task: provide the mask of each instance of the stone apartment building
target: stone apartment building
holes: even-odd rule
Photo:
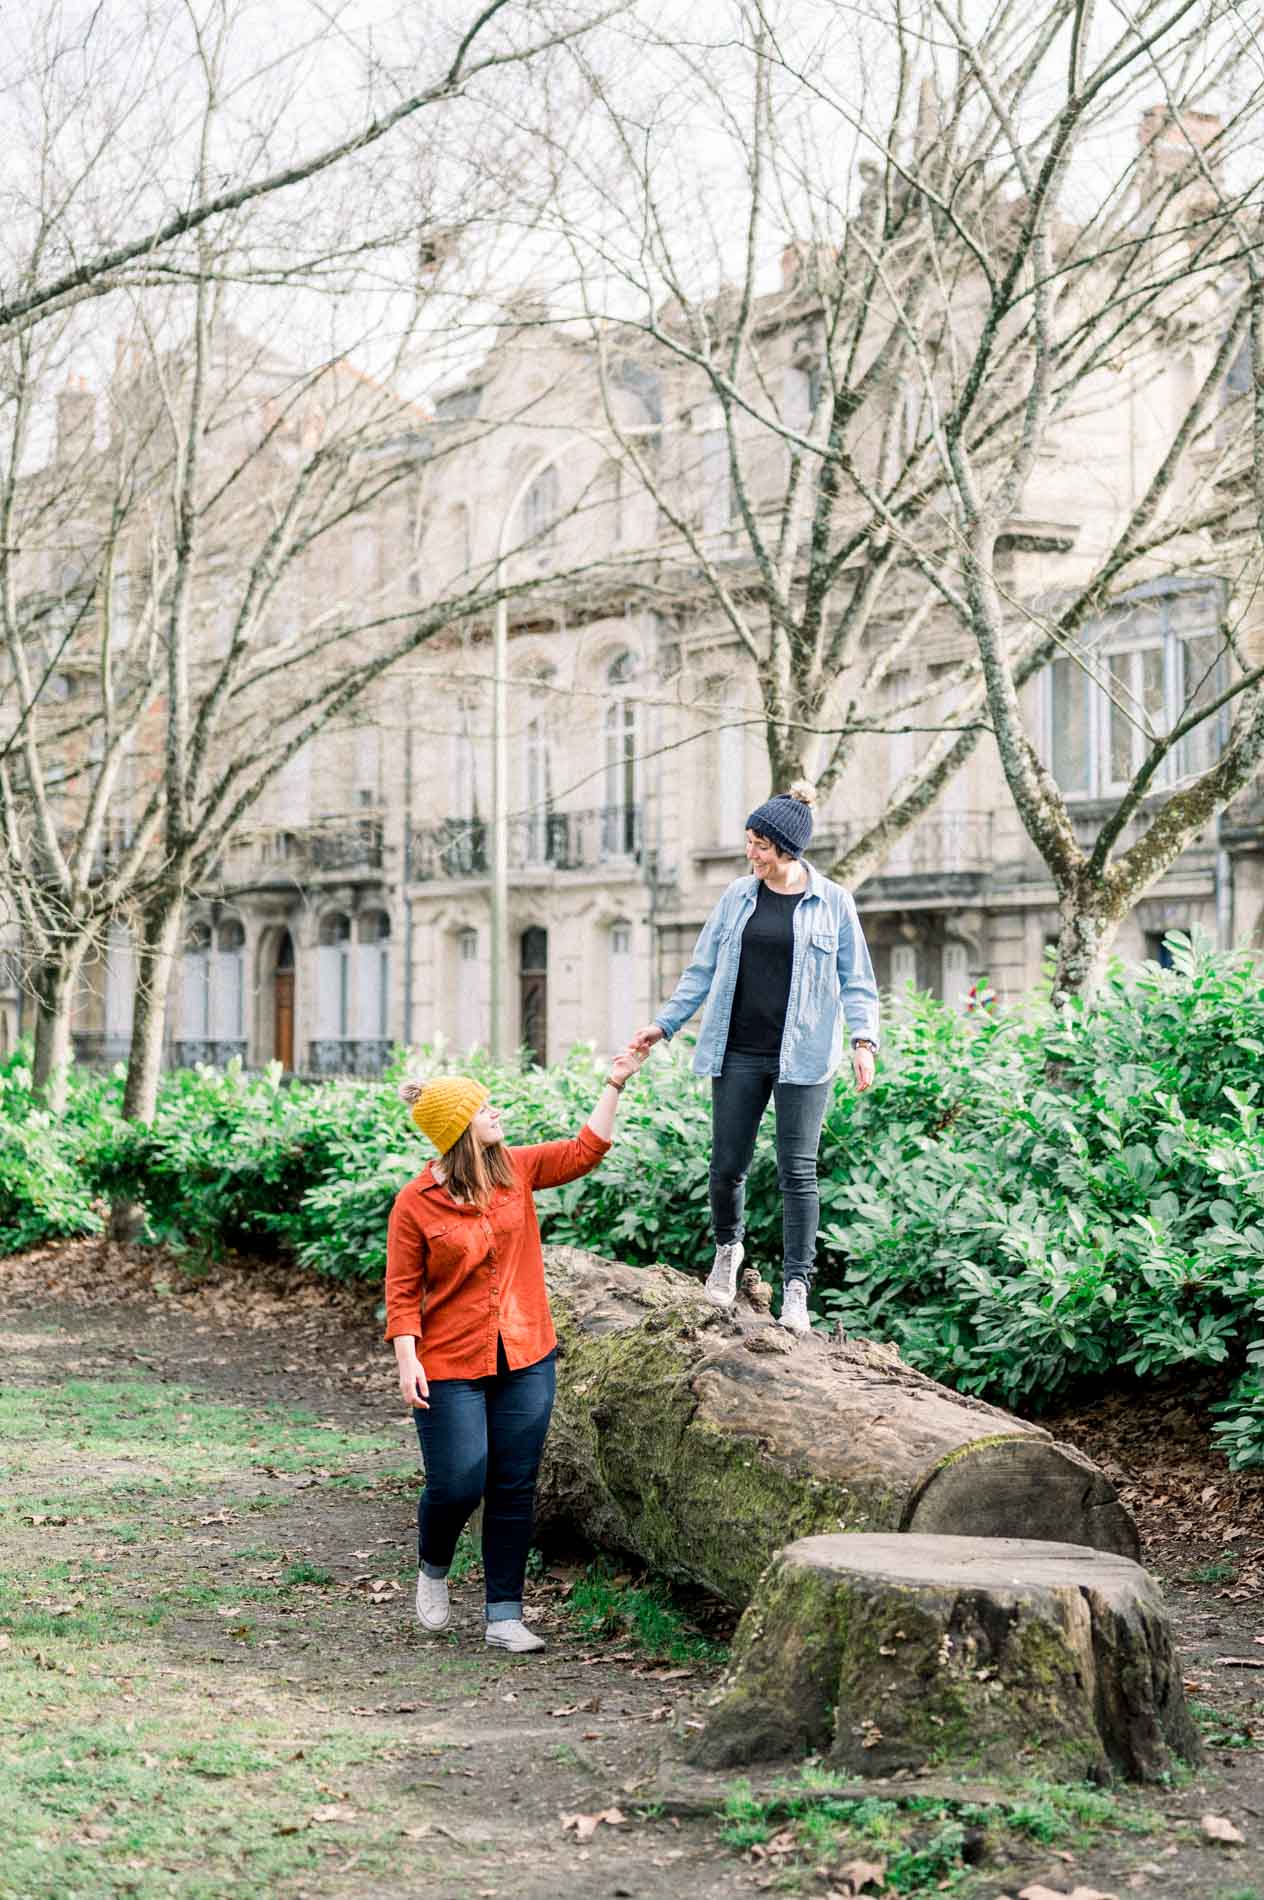
[[[373,601],[424,599],[497,566],[512,586],[508,615],[509,908],[504,1041],[555,1062],[578,1040],[612,1050],[669,994],[708,910],[742,866],[744,816],[770,789],[754,674],[713,604],[677,562],[666,585],[659,511],[618,454],[591,349],[522,305],[482,363],[434,406],[418,468],[424,529],[418,546],[402,516],[359,522],[342,552],[357,589]],[[487,1044],[490,1006],[491,627],[480,619],[419,649],[355,714],[290,762],[192,907],[168,1029],[172,1062],[270,1059],[303,1074],[376,1073],[396,1043]],[[898,992],[910,983],[957,1004],[977,978],[1012,1000],[1036,983],[1058,922],[1054,891],[1011,806],[993,747],[985,740],[936,805],[856,892],[880,983]],[[1043,461],[1004,544],[1007,590],[1040,599],[1076,577],[1162,447],[1176,380],[1186,385],[1191,365],[1179,359],[1112,391],[1110,405]],[[1158,956],[1165,931],[1198,927],[1222,944],[1264,944],[1264,800],[1248,795],[1220,819],[1140,902],[1117,941],[1123,957]],[[1224,592],[1200,560],[1197,574],[1143,583],[1091,636],[1111,677],[1159,717],[1174,715],[1214,654]],[[619,430],[652,445],[674,494],[693,508],[717,560],[741,562],[712,414],[699,391],[669,366],[629,360],[607,391]],[[1088,833],[1137,766],[1139,739],[1100,684],[1060,659],[1026,690],[1045,755]],[[876,737],[819,810],[812,859],[824,869],[858,824],[880,812],[918,739]],[[83,1055],[119,1056],[129,1028],[130,972],[121,928],[86,980],[78,1044]],[[931,630],[891,692],[933,682],[964,655],[960,634]],[[1192,736],[1173,770],[1200,770],[1224,739],[1214,720]],[[795,376],[794,321],[784,321],[782,373]],[[796,254],[788,253],[780,307],[792,316]]]

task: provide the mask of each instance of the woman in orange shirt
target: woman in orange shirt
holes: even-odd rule
[[[523,1148],[506,1147],[500,1115],[481,1082],[448,1075],[400,1087],[417,1127],[433,1141],[440,1155],[397,1195],[387,1231],[386,1339],[394,1342],[401,1393],[413,1410],[427,1478],[418,1507],[419,1568],[415,1612],[424,1631],[438,1632],[450,1622],[447,1576],[460,1532],[479,1503],[484,1503],[482,1550],[486,1592],[485,1639],[491,1646],[518,1652],[545,1647],[522,1620],[523,1583],[532,1524],[536,1478],[554,1398],[556,1339],[549,1310],[533,1191],[575,1180],[599,1164],[611,1143],[621,1089],[645,1058],[630,1049],[617,1057],[593,1113],[575,1138]]]

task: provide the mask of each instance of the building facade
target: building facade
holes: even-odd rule
[[[540,1062],[557,1062],[578,1042],[609,1053],[651,1016],[684,967],[704,918],[743,864],[744,818],[771,790],[755,669],[705,592],[657,558],[665,533],[656,499],[632,478],[614,439],[640,439],[735,576],[742,558],[710,416],[681,372],[640,366],[604,384],[586,344],[529,314],[438,407],[428,426],[420,553],[398,514],[362,524],[343,552],[366,596],[408,606],[478,576],[502,577],[508,590],[507,753],[510,869],[503,1041]],[[166,1034],[172,1063],[240,1059],[313,1076],[378,1073],[395,1045],[439,1044],[458,1052],[489,1042],[494,643],[486,614],[428,641],[284,768],[191,905]],[[992,742],[985,738],[937,802],[855,892],[881,986],[898,993],[913,985],[958,1006],[981,979],[1012,1001],[1038,983],[1060,924],[1054,887],[1013,810]],[[1200,552],[1190,571],[1142,582],[1092,632],[1095,669],[1060,658],[1025,689],[1032,727],[1087,839],[1139,764],[1139,724],[1120,715],[1121,696],[1161,721],[1219,685],[1223,589]],[[1047,599],[1076,578],[1160,451],[1171,397],[1162,377],[1146,374],[1036,472],[1027,511],[1004,540],[1005,588],[1018,599]],[[1200,929],[1221,945],[1264,946],[1264,798],[1252,793],[1223,814],[1136,906],[1116,941],[1123,958],[1159,957],[1167,931]],[[886,801],[916,754],[917,733],[872,739],[817,812],[811,859],[825,870]],[[85,969],[76,1043],[82,1058],[115,1060],[127,1051],[132,990],[127,931],[119,924]],[[920,687],[932,718],[937,680],[949,681],[968,655],[961,632],[932,630],[886,686],[893,705]],[[1197,728],[1167,767],[1167,783],[1205,768],[1225,739],[1224,714]],[[798,375],[787,325],[785,373]]]

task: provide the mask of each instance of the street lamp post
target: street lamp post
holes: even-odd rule
[[[508,914],[508,760],[507,703],[508,602],[501,592],[494,612],[492,814],[490,1025],[489,1044],[492,1060],[499,1063],[504,1049],[503,1020]],[[496,589],[501,591],[508,530],[532,484],[574,444],[594,442],[592,432],[577,432],[540,455],[527,469],[504,512],[498,534],[494,571]],[[662,435],[658,424],[629,427],[627,434]]]

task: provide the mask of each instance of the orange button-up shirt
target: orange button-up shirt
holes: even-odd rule
[[[497,1369],[497,1340],[503,1341],[506,1362],[512,1370],[536,1363],[557,1345],[545,1287],[541,1242],[532,1191],[573,1181],[597,1166],[611,1145],[586,1125],[572,1139],[506,1150],[517,1177],[515,1187],[494,1190],[486,1208],[455,1200],[436,1179],[430,1165],[397,1195],[388,1224],[385,1339],[414,1336],[427,1380],[493,1376]]]

